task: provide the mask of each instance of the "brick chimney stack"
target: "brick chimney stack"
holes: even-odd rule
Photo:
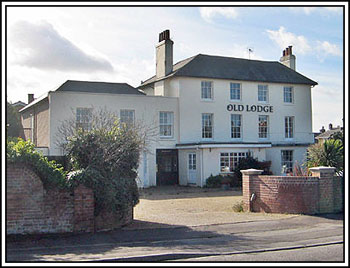
[[[34,94],[28,94],[28,104],[32,102],[33,100],[34,102]]]
[[[172,72],[173,64],[173,42],[170,38],[170,32],[169,30],[165,30],[159,34],[159,42],[156,47],[156,77],[159,78],[163,77],[167,75]]]
[[[282,57],[280,58],[280,62],[286,66],[294,70],[295,72],[296,68],[296,59],[295,55],[292,54],[292,46],[288,46],[284,51],[283,49]]]

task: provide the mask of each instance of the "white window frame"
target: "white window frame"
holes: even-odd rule
[[[294,116],[285,116],[284,121],[285,135],[285,139],[294,139],[294,132],[295,124],[295,120]]]
[[[160,111],[159,114],[159,132],[160,138],[173,138],[174,134],[174,113],[169,111]],[[170,135],[166,135],[169,129],[170,129]]]
[[[121,109],[120,112],[120,123],[124,123],[128,125],[133,126],[135,123],[135,110],[129,109]]]
[[[188,153],[188,170],[197,170],[197,154],[195,153]]]
[[[293,170],[294,156],[294,151],[292,150],[281,150],[281,169],[285,164],[287,168],[287,172],[291,172]],[[291,157],[290,159],[286,159],[287,157]]]
[[[214,129],[214,114],[212,113],[202,113],[202,119],[201,117],[202,125],[202,139],[211,140],[213,139]],[[204,118],[207,116],[208,116],[208,118]],[[209,122],[209,124],[206,123]],[[207,127],[208,129],[205,128]],[[206,137],[209,136],[211,137]],[[208,135],[209,134],[211,135]]]
[[[241,114],[231,114],[230,119],[231,117],[231,139],[240,140],[241,140],[243,135],[242,130],[243,129],[242,116]],[[233,134],[239,134],[239,137],[234,137],[235,135]],[[235,121],[233,119],[238,117],[238,121]],[[238,125],[236,126],[233,125],[235,124],[233,123],[238,122]],[[239,131],[238,132],[235,130],[239,129]]]
[[[231,82],[230,85],[230,100],[233,101],[242,101],[242,87],[241,83],[237,83]],[[237,93],[238,90],[238,95]],[[237,87],[238,85],[238,89]]]
[[[201,81],[201,100],[208,101],[212,101],[213,99],[213,81]]]
[[[283,102],[287,104],[293,104],[294,102],[294,88],[291,86],[285,86],[283,89]],[[290,92],[287,92],[287,90],[290,90]]]
[[[220,155],[220,173],[233,173],[235,168],[236,168],[240,160],[241,159],[246,157],[250,155],[250,152],[221,152]],[[228,168],[229,171],[225,170]]]
[[[77,107],[76,110],[76,128],[82,128],[83,130],[90,131],[92,126],[92,108],[81,107]],[[86,114],[82,114],[82,112],[89,112]]]
[[[269,92],[268,85],[259,84],[258,87],[258,102],[263,103],[268,103],[269,101]],[[261,96],[263,96],[263,99],[260,99]]]
[[[268,139],[269,137],[269,116],[267,115],[259,115],[258,118],[258,138],[261,139]],[[266,126],[262,125],[262,118],[265,118]],[[262,131],[265,129],[267,131]]]

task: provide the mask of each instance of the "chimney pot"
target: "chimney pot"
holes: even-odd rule
[[[333,127],[331,123],[329,125],[329,130],[332,130],[332,126]]]
[[[325,131],[324,126],[322,126],[322,128],[320,130],[321,133],[324,133]]]
[[[33,100],[34,102],[34,94],[28,94],[28,104],[32,102]]]
[[[285,54],[287,53],[285,52],[287,51],[283,50],[283,56],[287,56]]]
[[[292,53],[292,46],[289,46],[289,50],[291,56]]]

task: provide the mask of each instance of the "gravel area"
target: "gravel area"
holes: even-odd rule
[[[235,204],[239,204],[242,200],[242,191],[239,189],[231,189],[227,190],[221,189],[209,189],[196,187],[174,186],[163,186],[161,187],[153,187],[140,190],[140,202],[134,209],[134,222],[129,228],[175,227],[180,226],[196,226],[212,224],[234,223],[261,220],[271,220],[279,218],[285,218],[297,216],[294,214],[275,214],[261,213],[235,212],[233,208]]]

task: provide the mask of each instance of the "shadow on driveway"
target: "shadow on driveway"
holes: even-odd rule
[[[240,236],[220,234],[212,231],[200,231],[184,226],[169,225],[143,221],[137,221],[133,222],[140,227],[136,229],[132,229],[128,226],[116,230],[96,233],[62,234],[18,236],[7,237],[6,254],[6,262],[13,262],[68,261],[92,261],[98,259],[102,259],[105,254],[110,254],[115,251],[115,255],[127,252],[131,256],[133,251],[144,247],[151,248],[147,253],[152,254],[152,247],[156,250],[160,248],[166,249],[170,249],[180,246],[185,250],[194,250],[200,246],[206,246],[211,243],[215,243],[217,240],[230,242],[235,241],[240,242],[248,240]]]

